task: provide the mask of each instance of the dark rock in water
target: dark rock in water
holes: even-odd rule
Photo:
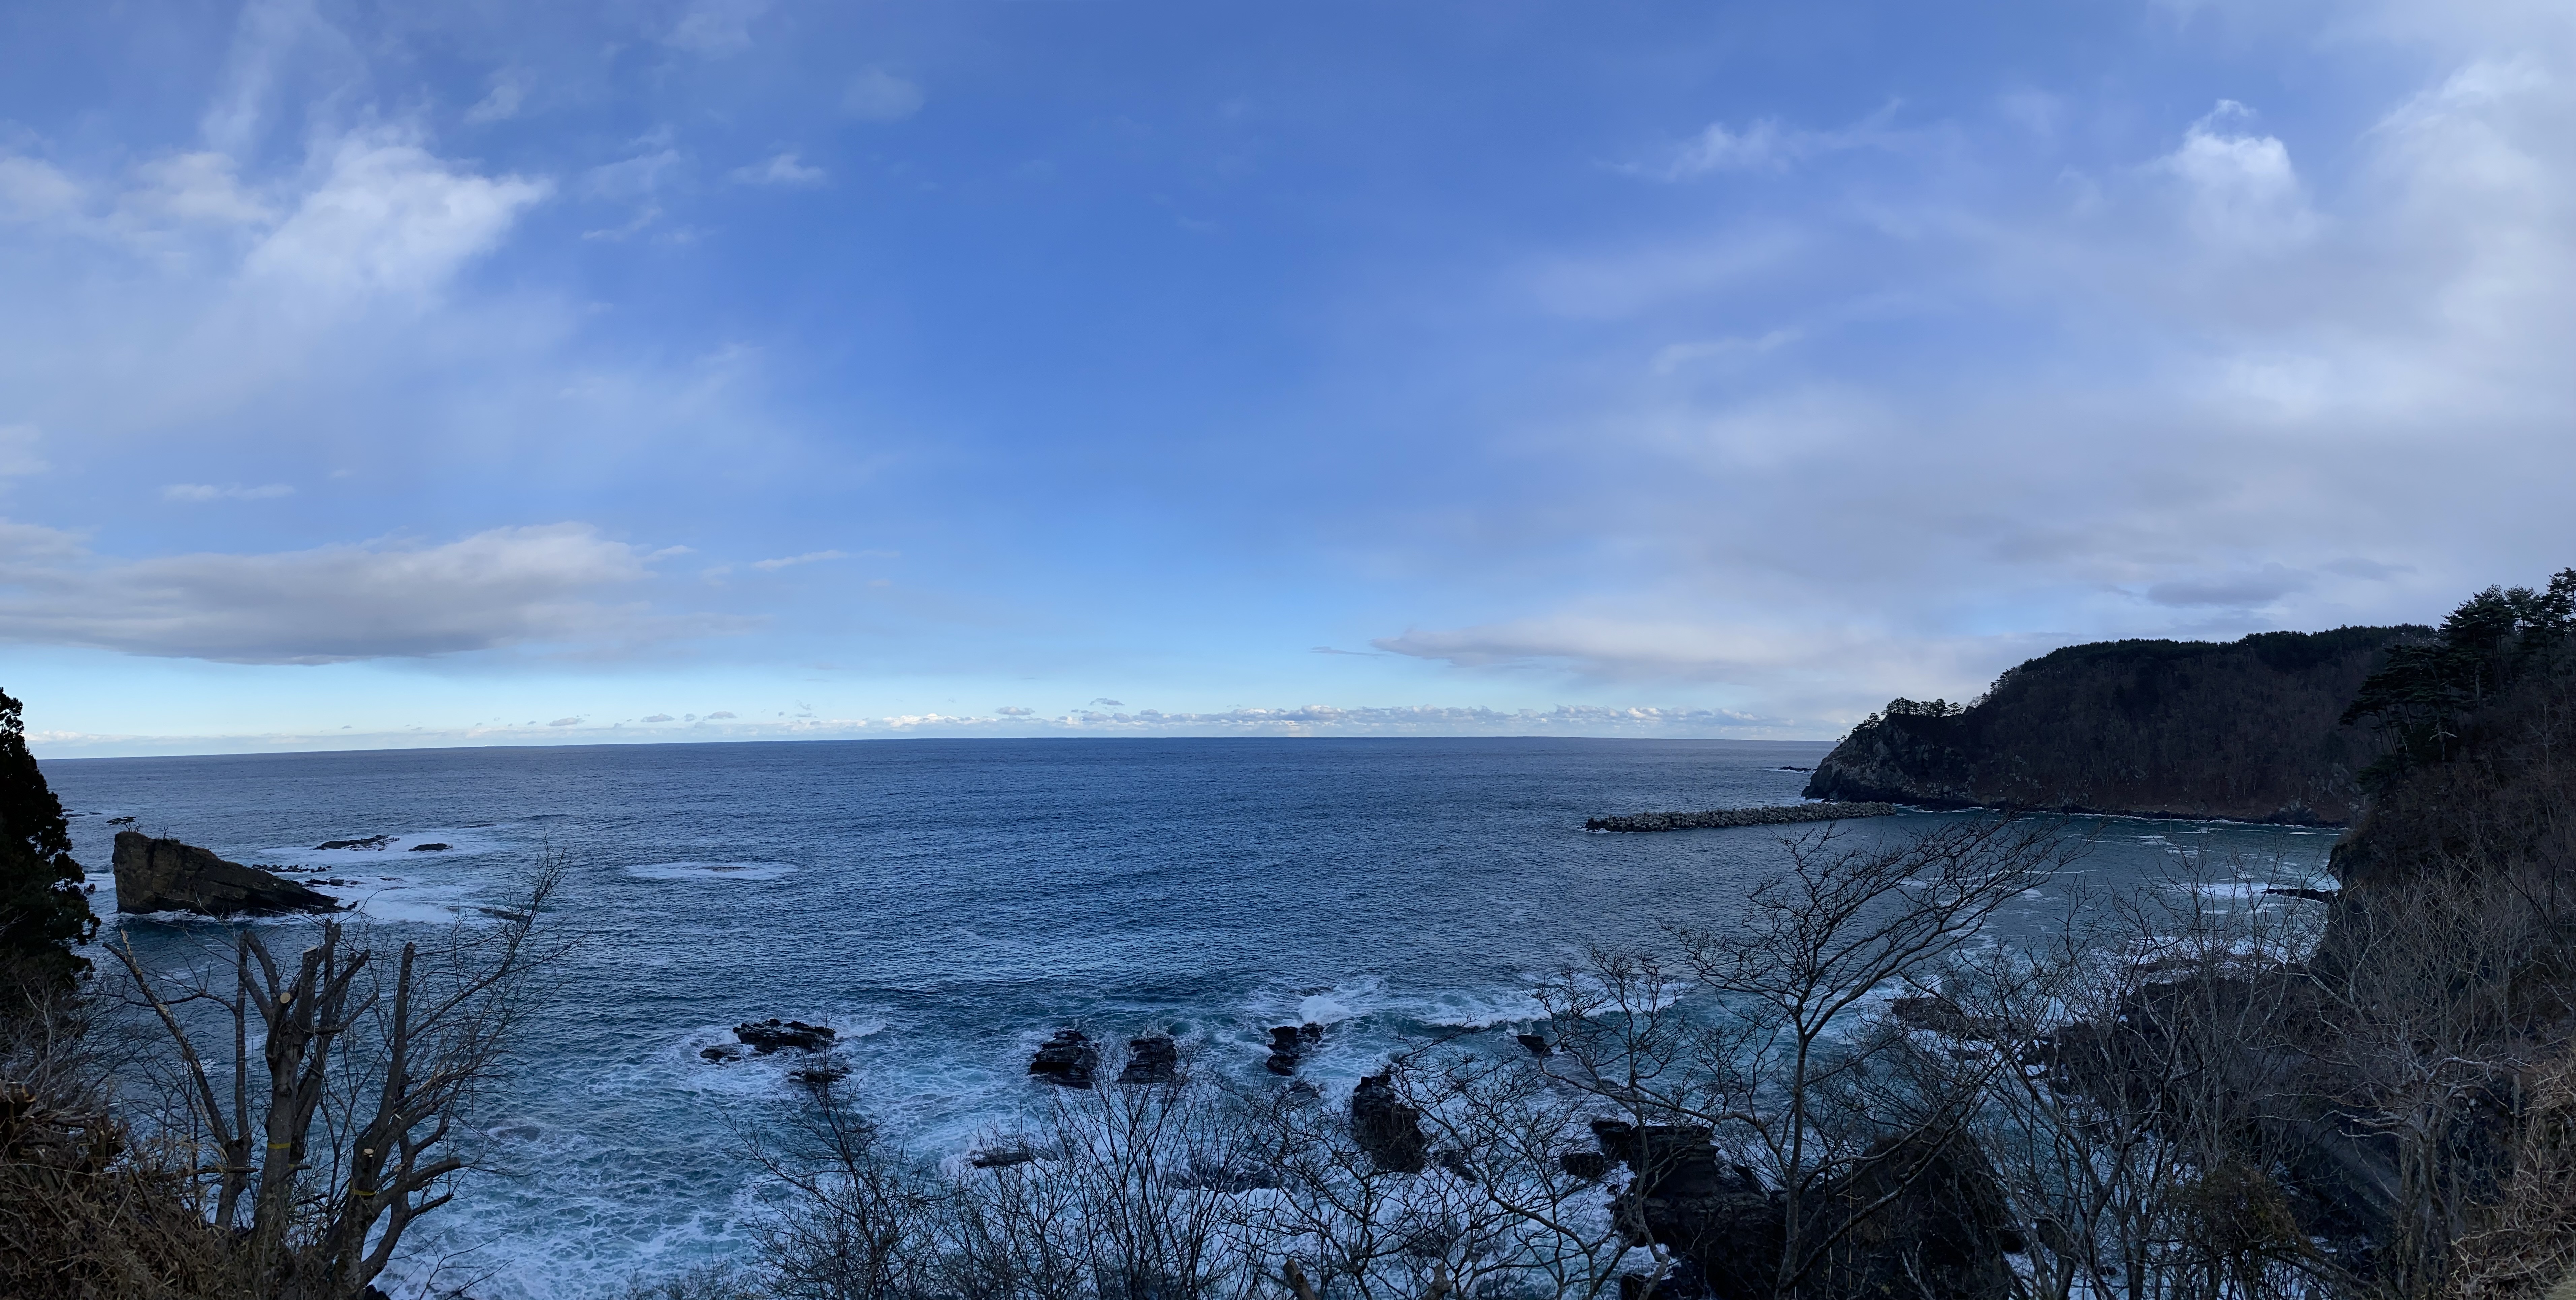
[[[1167,1036],[1149,1036],[1130,1040],[1130,1058],[1116,1081],[1121,1084],[1144,1085],[1167,1084],[1175,1081],[1177,1074],[1177,1048],[1173,1039]]]
[[[824,1064],[801,1066],[788,1072],[791,1079],[810,1088],[820,1088],[848,1077],[851,1072],[850,1067],[828,1062]]]
[[[409,851],[416,852],[424,852],[449,851],[451,846],[442,842],[431,842],[411,846]]]
[[[1588,1181],[1600,1181],[1608,1175],[1613,1164],[1609,1157],[1598,1151],[1571,1150],[1560,1154],[1559,1161],[1561,1168],[1570,1175]]]
[[[836,1032],[828,1027],[772,1018],[763,1022],[739,1024],[733,1030],[740,1041],[763,1056],[784,1048],[812,1052],[828,1050],[836,1040]]]
[[[134,825],[137,820],[134,816],[121,816],[108,819],[106,824],[112,826],[127,826]]]
[[[342,904],[314,890],[259,869],[219,859],[211,852],[171,839],[155,839],[131,830],[117,832],[112,864],[120,913],[187,911],[215,917],[337,911]]]
[[[1299,1080],[1290,1084],[1285,1092],[1285,1096],[1303,1103],[1310,1103],[1321,1100],[1321,1089],[1313,1083],[1305,1080]]]
[[[1813,1189],[1803,1201],[1802,1222],[1816,1240],[1839,1236],[1843,1244],[1817,1265],[1813,1293],[1833,1296],[1919,1296],[1943,1300],[2003,1300],[2014,1282],[2005,1256],[2025,1248],[2012,1226],[1999,1186],[1980,1156],[1931,1141],[1875,1147],[1855,1170]],[[1706,1128],[1599,1122],[1605,1158],[1628,1164],[1638,1177],[1613,1203],[1614,1212],[1644,1224],[1647,1236],[1697,1264],[1717,1296],[1766,1295],[1777,1276],[1786,1216],[1784,1196],[1764,1188],[1748,1168],[1720,1164]],[[1851,1223],[1856,1207],[1870,1207],[1866,1218]]]
[[[970,1163],[972,1167],[981,1169],[1009,1167],[1034,1162],[1037,1158],[1036,1154],[1024,1147],[989,1151],[978,1151],[971,1156]]]
[[[2283,896],[2330,904],[2339,900],[2342,891],[2310,888],[2267,888],[2262,892],[2268,896]]]
[[[1953,1037],[1970,1036],[1972,1025],[1966,1013],[1947,998],[1935,995],[1892,998],[1888,1005],[1889,1015],[1907,1028],[1927,1030]]]
[[[726,1044],[703,1048],[699,1054],[705,1060],[719,1064],[729,1063],[742,1058],[746,1049],[738,1044]]]
[[[331,840],[315,846],[316,851],[355,849],[366,849],[383,850],[389,843],[391,836],[379,834],[374,836],[356,839]]]
[[[1514,1035],[1515,1040],[1534,1056],[1543,1057],[1551,1055],[1553,1050],[1548,1041],[1541,1035],[1528,1033]]]
[[[1064,1029],[1056,1032],[1035,1054],[1028,1068],[1029,1074],[1055,1085],[1083,1089],[1093,1088],[1098,1059],[1097,1049],[1079,1029]]]
[[[1310,1023],[1293,1026],[1272,1027],[1270,1055],[1264,1065],[1271,1073],[1283,1076],[1293,1075],[1300,1064],[1306,1048],[1320,1042],[1324,1032],[1322,1024]]]
[[[2026,1249],[1998,1183],[1982,1156],[1965,1143],[1918,1142],[1882,1145],[1854,1172],[1821,1187],[1808,1210],[1813,1231],[1821,1236],[1841,1232],[1853,1249],[1830,1264],[1818,1293],[1838,1296],[1905,1295],[1951,1300],[2001,1300],[2019,1290],[2006,1256]],[[1879,1206],[1859,1222],[1850,1222],[1856,1207]]]
[[[1658,1279],[1644,1273],[1624,1272],[1618,1275],[1618,1300],[1690,1300],[1734,1300],[1733,1296],[1722,1296],[1711,1288],[1702,1271],[1686,1257],[1676,1256]]]
[[[1419,1111],[1397,1099],[1389,1074],[1364,1077],[1352,1094],[1350,1108],[1352,1136],[1363,1153],[1381,1170],[1418,1175],[1425,1167],[1428,1145],[1419,1123]]]

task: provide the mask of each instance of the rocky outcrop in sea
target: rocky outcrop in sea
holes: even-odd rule
[[[1098,1064],[1098,1049],[1081,1029],[1068,1028],[1057,1031],[1035,1053],[1027,1071],[1031,1077],[1060,1086],[1081,1089],[1093,1088]]]
[[[1324,1032],[1323,1026],[1314,1022],[1300,1025],[1277,1026],[1270,1030],[1271,1038],[1270,1053],[1264,1065],[1274,1075],[1290,1076],[1295,1074],[1307,1049],[1320,1042]]]
[[[1416,1175],[1424,1170],[1429,1147],[1416,1109],[1400,1101],[1388,1074],[1363,1077],[1350,1098],[1350,1126],[1355,1143],[1377,1169]]]
[[[120,913],[181,911],[216,917],[332,912],[342,908],[337,900],[265,870],[223,860],[210,851],[170,838],[155,838],[126,829],[115,836],[112,864]]]
[[[1117,1080],[1121,1085],[1160,1085],[1174,1083],[1178,1077],[1178,1055],[1176,1041],[1165,1034],[1130,1039],[1130,1055]]]

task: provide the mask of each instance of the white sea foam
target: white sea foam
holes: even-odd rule
[[[641,879],[664,880],[775,880],[795,872],[798,868],[790,863],[757,861],[725,862],[701,861],[676,861],[623,867],[625,874]]]
[[[331,837],[323,843],[346,839],[373,839],[376,834],[383,834],[383,844],[367,843],[326,849],[313,845],[282,845],[251,850],[251,856],[260,864],[320,865],[327,870],[344,870],[357,860],[372,863],[400,860],[407,865],[435,858],[455,858],[479,856],[508,848],[489,826],[472,828],[431,828]],[[422,850],[419,846],[444,843],[446,849]]]
[[[1350,1005],[1331,992],[1326,992],[1304,996],[1297,1004],[1297,1018],[1300,1023],[1328,1025],[1351,1019],[1357,1014]]]

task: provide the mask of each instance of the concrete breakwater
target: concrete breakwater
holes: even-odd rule
[[[1824,802],[1798,805],[1628,815],[1588,819],[1584,828],[1589,831],[1644,832],[1695,829],[1708,829],[1815,822],[1893,815],[1901,811],[1897,805],[1883,802]]]

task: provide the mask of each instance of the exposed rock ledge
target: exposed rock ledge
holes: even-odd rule
[[[336,911],[342,906],[331,897],[261,869],[222,860],[208,850],[127,830],[116,834],[112,864],[120,913],[183,911],[218,917]]]
[[[1840,820],[1892,815],[1902,810],[1896,805],[1882,802],[1826,802],[1801,805],[1628,815],[1588,819],[1584,827],[1589,831],[1646,832],[1690,829],[1713,829]]]

